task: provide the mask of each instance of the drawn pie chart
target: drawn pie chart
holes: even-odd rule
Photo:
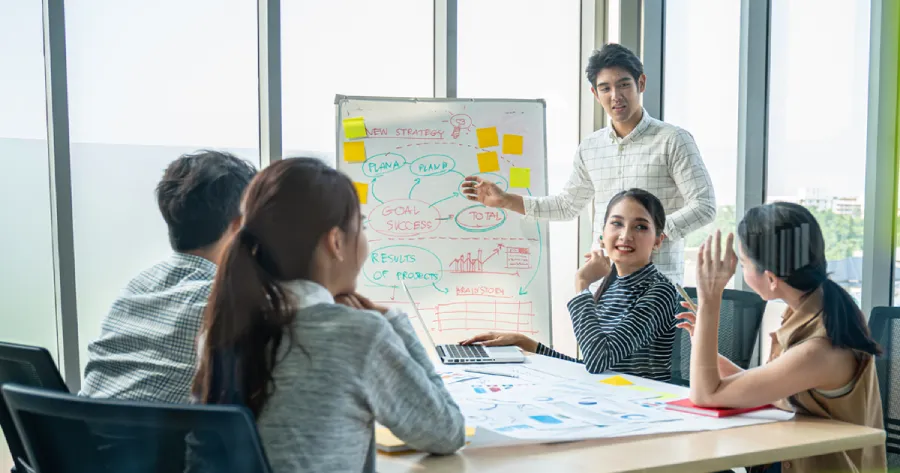
[[[625,414],[620,417],[624,420],[640,420],[647,419],[647,416],[640,414]]]

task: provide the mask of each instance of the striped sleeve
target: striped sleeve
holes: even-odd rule
[[[537,349],[535,353],[537,354],[573,362],[581,363],[581,361],[563,354],[546,346],[542,343],[538,343]]]
[[[627,313],[623,314],[621,320],[613,330],[603,331],[600,318],[600,304],[595,303],[589,294],[581,294],[572,299],[568,304],[575,335],[583,354],[583,361],[589,373],[600,373],[608,370],[641,349],[650,345],[654,334],[661,333],[672,324],[672,308],[675,304],[676,294],[674,287],[666,282],[660,282],[650,287]]]

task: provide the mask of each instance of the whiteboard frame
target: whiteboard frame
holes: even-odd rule
[[[425,97],[421,98],[411,97],[347,96],[349,95],[335,94],[335,160],[334,167],[337,171],[341,156],[341,136],[340,131],[342,126],[341,115],[343,104],[353,100],[392,102],[405,102],[416,103],[420,102],[433,103],[456,103],[460,102],[473,103],[487,102],[496,103],[537,103],[541,105],[543,120],[544,167],[544,184],[545,190],[549,195],[549,167],[548,158],[546,101],[542,99],[479,98],[443,98]],[[547,285],[549,319],[548,330],[549,346],[553,348],[553,300],[552,287],[553,275],[550,263],[551,251],[551,243],[550,220],[544,219],[533,219],[540,223],[546,223],[546,233]]]

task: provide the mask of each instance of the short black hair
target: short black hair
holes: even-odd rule
[[[242,194],[256,173],[256,169],[250,163],[227,152],[208,150],[201,150],[194,153],[182,155],[168,166],[156,189],[159,209],[168,227],[169,241],[173,250],[180,252],[196,250],[209,246],[220,239],[231,222],[239,216]]]
[[[587,80],[592,88],[595,87],[596,77],[602,69],[614,67],[620,67],[624,69],[637,81],[644,73],[643,66],[637,55],[627,48],[619,44],[613,43],[607,43],[599,50],[595,50],[589,58],[588,65],[585,71]]]

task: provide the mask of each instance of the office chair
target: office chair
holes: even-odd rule
[[[0,386],[7,383],[11,383],[44,388],[57,391],[69,392],[61,376],[51,355],[46,349],[39,347],[0,342]],[[13,467],[12,471],[21,473],[29,471],[26,454],[11,417],[1,397],[0,398],[0,428],[3,432],[13,461]]]
[[[897,358],[900,353],[900,307],[874,307],[869,320],[869,327],[873,337],[883,349],[883,355],[875,359],[876,370],[879,383],[883,409],[888,467],[893,468],[900,467],[900,364]]]
[[[742,368],[749,368],[753,358],[753,353],[756,346],[762,319],[765,312],[766,302],[753,292],[725,289],[720,312],[720,322],[718,338],[719,352]],[[689,334],[684,329],[678,329],[672,355],[672,383],[684,386],[689,386],[691,343]],[[688,287],[684,290],[696,302],[697,295],[696,288]]]
[[[39,473],[161,473],[182,472],[175,465],[187,465],[186,471],[194,473],[272,473],[259,437],[253,417],[244,406],[172,404],[102,400],[86,398],[37,388],[9,384],[2,387],[2,392],[16,425],[34,472]],[[124,441],[117,445],[110,445],[110,432],[115,432]]]

